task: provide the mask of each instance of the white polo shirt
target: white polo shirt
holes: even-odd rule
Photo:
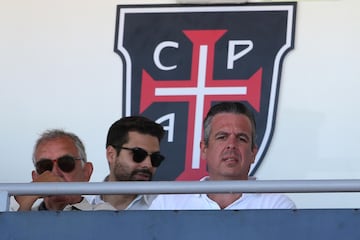
[[[163,195],[159,195],[152,203],[149,209],[152,210],[199,210],[206,209],[221,210],[220,206],[214,201],[207,196],[207,194],[167,194]],[[261,193],[257,193],[253,194],[243,193],[240,198],[235,201],[226,207],[225,209],[233,209],[231,210],[240,209],[292,209],[296,208],[295,204],[291,199],[286,196],[281,194]],[[209,178],[206,177],[200,180],[205,181]]]

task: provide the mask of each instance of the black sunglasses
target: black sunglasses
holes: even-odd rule
[[[75,166],[75,160],[83,160],[80,158],[75,158],[71,156],[67,155],[60,157],[59,158],[54,160],[48,159],[41,159],[35,164],[36,172],[39,174],[41,174],[46,171],[52,171],[54,164],[54,162],[56,162],[61,171],[69,173],[70,172],[74,170]]]
[[[120,147],[122,149],[132,151],[133,155],[133,161],[139,163],[143,161],[144,161],[147,156],[150,156],[152,166],[154,167],[158,167],[165,158],[164,156],[159,153],[161,152],[155,152],[151,154],[150,154],[145,150],[141,148],[137,147],[134,148]]]

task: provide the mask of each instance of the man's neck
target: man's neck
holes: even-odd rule
[[[235,194],[229,193],[226,193],[222,194],[207,194],[207,196],[218,204],[221,209],[224,209],[240,198],[242,195],[242,193],[233,193]],[[248,180],[248,177],[246,176],[231,177],[217,176],[209,175],[208,179],[206,180],[211,181],[223,181],[242,180]]]
[[[209,198],[217,203],[221,209],[224,209],[240,198],[241,198],[242,194],[243,193],[233,193],[235,194],[230,193],[228,194],[207,194],[207,195]]]

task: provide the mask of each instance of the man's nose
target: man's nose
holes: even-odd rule
[[[234,148],[236,146],[236,142],[237,140],[236,136],[232,135],[231,134],[228,138],[227,144],[227,148],[230,149]]]
[[[145,159],[143,159],[145,160],[141,162],[141,166],[144,167],[151,168],[152,166],[151,159],[150,155],[147,155]]]
[[[62,171],[59,167],[56,161],[54,162],[53,163],[52,174],[53,172],[56,176],[60,176],[62,173]]]

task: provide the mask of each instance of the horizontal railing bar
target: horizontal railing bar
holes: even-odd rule
[[[102,194],[173,194],[177,193],[181,194],[192,193],[234,193],[238,192],[253,193],[304,193],[337,192],[360,192],[360,180],[250,180],[246,181],[151,181],[141,182],[137,181],[123,182],[78,182],[66,183],[62,182],[56,183],[0,183],[0,191],[8,192],[9,196],[14,195],[51,195],[74,194],[81,194],[85,195]]]

